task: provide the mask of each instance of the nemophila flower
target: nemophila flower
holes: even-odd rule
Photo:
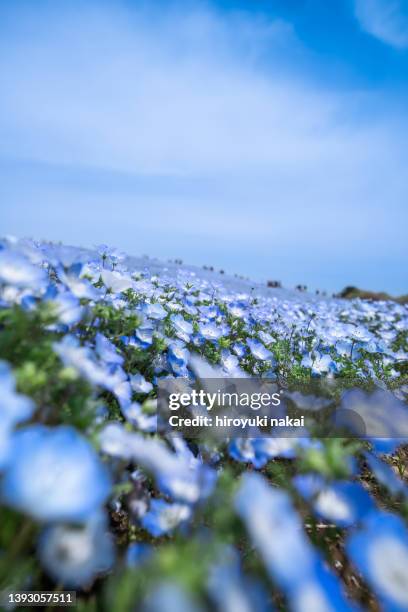
[[[232,349],[236,355],[240,358],[244,357],[247,351],[247,349],[243,343],[235,343],[232,348]]]
[[[148,432],[152,432],[157,431],[157,414],[150,415],[143,412],[141,405],[137,402],[132,402],[132,403],[123,405],[121,408],[121,411],[127,421],[141,431]]]
[[[256,359],[264,361],[268,360],[273,360],[273,353],[264,346],[259,340],[255,339],[247,338],[247,344],[249,348],[251,353]]]
[[[235,550],[230,547],[226,547],[221,552],[220,557],[210,569],[208,584],[208,590],[212,600],[216,603],[218,609],[224,612],[236,612],[242,610],[242,612],[272,612],[271,604],[269,603],[267,594],[259,583],[242,574],[238,556]]]
[[[38,547],[38,554],[43,567],[55,582],[66,587],[78,588],[90,586],[98,575],[107,571],[112,567],[115,557],[113,539],[108,530],[106,518],[103,514],[98,512],[92,516],[85,524],[81,525],[54,524],[46,528],[41,534]]]
[[[239,365],[239,359],[229,351],[227,349],[223,349],[221,353],[221,364],[226,373],[230,375],[230,376],[234,376],[235,374],[239,375],[241,372]]]
[[[102,451],[116,457],[121,457],[128,460],[132,460],[138,465],[154,475],[158,488],[164,493],[181,502],[192,504],[208,496],[211,492],[215,483],[216,474],[213,470],[198,460],[193,463],[190,459],[171,452],[162,442],[153,439],[143,438],[140,434],[127,432],[118,425],[110,424],[101,431],[99,439]]]
[[[72,335],[66,335],[61,341],[53,343],[53,348],[64,364],[65,366],[69,366],[75,369],[86,379],[93,384],[105,386],[106,378],[107,374],[106,369],[96,362],[94,355],[90,348],[80,346],[78,339]]]
[[[326,602],[335,601],[337,606],[333,610],[350,610],[335,577],[325,570],[320,556],[312,546],[303,530],[301,521],[294,509],[287,493],[271,487],[263,477],[255,473],[243,475],[241,486],[235,498],[235,506],[265,564],[266,568],[272,577],[286,593],[291,603],[291,609],[307,612],[307,607],[299,605],[305,600],[304,591],[307,587],[315,587],[313,600]],[[320,580],[323,574],[326,580]]]
[[[183,307],[181,303],[180,302],[170,301],[172,302],[167,302],[166,306],[169,311],[173,313],[180,313],[183,311]]]
[[[141,348],[147,348],[152,345],[153,341],[153,337],[154,329],[150,324],[144,323],[135,330],[135,335],[138,341]]]
[[[59,244],[44,244],[40,246],[45,257],[52,266],[56,268],[62,266],[68,269],[74,265],[90,259],[90,253],[78,248]]]
[[[223,329],[219,323],[213,322],[207,322],[199,324],[199,332],[202,337],[206,340],[211,341],[215,341],[224,335]]]
[[[183,343],[173,342],[168,346],[167,355],[168,362],[173,372],[177,376],[188,376],[187,365],[189,362],[190,357],[190,353]]]
[[[117,271],[112,271],[104,269],[100,273],[103,282],[106,288],[114,293],[120,293],[132,288],[133,286],[133,280],[128,276]]]
[[[299,448],[306,448],[313,447],[316,443],[308,439],[307,431],[304,431],[304,437],[302,438],[294,437],[292,431],[287,432],[288,437],[285,437],[285,432],[284,430],[277,435],[259,438],[255,440],[256,451],[258,455],[264,458],[265,463],[271,459],[278,458],[295,459]]]
[[[356,354],[356,350],[354,346],[352,341],[348,339],[343,339],[336,342],[335,347],[336,353],[341,356],[351,357],[352,354],[355,359]],[[310,367],[312,366],[307,366]]]
[[[294,591],[290,598],[291,609],[297,612],[357,612],[361,609],[355,605],[345,597],[340,583],[336,577],[327,570],[323,563],[318,563],[316,567],[313,575],[299,585]]]
[[[247,312],[248,307],[246,303],[235,301],[237,302],[232,302],[228,305],[228,309],[231,315],[235,317],[241,318],[245,316]]]
[[[0,421],[4,426],[17,424],[30,419],[35,410],[35,406],[33,401],[25,396],[16,392],[16,385],[14,376],[10,367],[6,362],[0,360]],[[6,429],[3,430],[4,436]]]
[[[348,555],[372,589],[378,596],[385,609],[397,612],[402,612],[408,610],[408,533],[403,521],[397,516],[383,512],[379,512],[371,516],[363,528],[350,536],[347,543]]]
[[[100,292],[97,288],[93,286],[87,278],[81,278],[81,274],[84,268],[83,263],[75,264],[67,271],[62,267],[58,272],[58,276],[61,281],[69,290],[74,296],[80,299],[96,300],[100,294]]]
[[[329,485],[325,483],[321,477],[315,474],[296,475],[293,481],[294,485],[301,495],[311,503],[317,515],[323,519],[332,522],[341,527],[348,527],[360,521],[375,508],[374,503],[368,492],[363,489],[361,485],[357,483],[344,481],[334,482]]]
[[[352,326],[352,328],[350,331],[350,336],[355,340],[361,342],[366,342],[370,341],[373,337],[373,334],[366,329],[363,325],[358,325],[356,326]]]
[[[401,494],[408,498],[408,487],[396,474],[390,465],[369,452],[365,452],[364,456],[370,469],[373,473],[379,483],[385,487],[392,495],[396,496]]]
[[[192,303],[191,298],[191,297],[182,300],[183,309],[185,313],[194,316],[198,314],[198,310],[196,306]]]
[[[252,438],[234,438],[229,444],[228,449],[230,456],[237,461],[245,463],[250,463],[257,469],[261,468],[268,462],[268,457],[256,443],[256,440]]]
[[[14,432],[10,454],[11,459],[7,466],[1,485],[1,494],[5,503],[42,521],[84,521],[106,500],[110,490],[110,479],[106,470],[88,441],[70,427],[48,428],[37,424]]]
[[[78,323],[83,316],[84,310],[79,301],[71,292],[65,292],[57,295],[51,302],[59,322],[69,327]]]
[[[150,509],[141,519],[142,526],[152,535],[156,537],[169,533],[190,519],[192,515],[191,506],[177,503],[168,503],[160,499],[152,499],[150,505]]]
[[[97,353],[99,358],[107,364],[123,364],[124,359],[122,355],[120,355],[116,346],[102,334],[98,332],[95,337],[95,345]]]
[[[125,259],[126,259],[126,255],[118,249],[104,244],[101,244],[94,247],[102,259],[103,263],[108,260],[112,264],[116,265],[117,264]]]
[[[265,344],[270,344],[276,342],[275,338],[269,333],[262,330],[258,332],[258,333],[260,340]]]
[[[214,319],[218,317],[221,313],[219,307],[215,305],[200,305],[198,309],[201,316],[206,318],[207,319]]]
[[[142,308],[143,313],[149,318],[156,320],[161,320],[165,318],[168,314],[164,307],[160,303],[156,302],[157,303],[145,303]]]
[[[185,320],[183,316],[178,314],[178,315],[171,315],[171,321],[176,334],[179,338],[185,342],[188,342],[193,331],[193,325],[189,321]]]
[[[124,428],[122,423],[117,422],[113,423],[109,423],[100,431],[98,438],[101,451],[112,457],[129,460],[132,456],[133,440],[128,431]]]
[[[46,282],[46,275],[43,269],[34,265],[23,255],[15,251],[4,249],[0,251],[0,284],[10,285],[17,288],[23,289],[28,288],[37,291],[43,288]]]
[[[363,344],[363,346],[364,350],[368,352],[373,354],[376,353],[384,353],[386,349],[385,344],[384,342],[378,339],[371,339]]]
[[[117,365],[112,365],[106,372],[106,376],[105,381],[100,385],[113,393],[122,408],[130,404],[132,396],[132,388],[128,376],[121,366]]]
[[[324,374],[333,373],[337,371],[338,367],[336,363],[329,354],[321,354],[319,353],[313,356],[309,354],[305,355],[301,362],[301,366],[312,369],[312,374],[318,376]]]
[[[270,487],[264,478],[257,474],[244,474],[235,502],[236,508],[247,528],[254,544],[261,554],[268,570],[285,589],[290,589],[297,583],[301,583],[308,574],[312,573],[314,565],[314,555],[304,533],[301,529],[300,519],[293,509],[287,493]]]
[[[142,374],[134,374],[130,376],[131,387],[135,393],[146,394],[150,392],[153,388],[152,384],[146,380]]]

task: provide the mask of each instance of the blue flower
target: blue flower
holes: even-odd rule
[[[341,527],[348,527],[363,519],[375,508],[373,501],[368,493],[364,490],[360,484],[352,482],[335,482],[327,485],[321,477],[315,474],[297,475],[293,480],[295,486],[301,495],[311,503],[317,515],[327,521],[332,522]]]
[[[265,344],[270,344],[275,342],[275,338],[272,337],[270,333],[260,330],[258,334],[261,341]]]
[[[84,267],[82,263],[72,265],[68,271],[61,267],[58,271],[58,276],[63,284],[68,288],[73,295],[80,299],[96,300],[100,294],[100,290],[96,289],[90,282],[89,280],[80,276]]]
[[[310,355],[305,355],[301,361],[301,365],[307,368],[311,368],[313,375],[318,376],[322,374],[335,373],[338,369],[337,365],[329,354],[322,354],[318,353],[313,359]]]
[[[185,342],[189,342],[191,334],[193,333],[193,325],[188,321],[184,319],[182,315],[178,314],[176,315],[172,315],[171,320],[174,329],[176,334],[179,338]]]
[[[147,394],[153,389],[153,385],[144,378],[142,374],[132,374],[130,378],[131,385],[134,392],[142,394]]]
[[[236,497],[236,507],[248,530],[254,544],[261,554],[268,570],[283,588],[291,590],[294,586],[302,582],[308,574],[313,573],[314,563],[314,555],[313,550],[301,528],[301,522],[294,510],[288,496],[284,491],[271,488],[263,477],[258,474],[253,473],[243,475],[241,486]]]
[[[106,499],[110,491],[110,479],[105,468],[89,443],[72,428],[64,426],[51,429],[37,424],[18,431],[13,435],[10,461],[7,466],[1,487],[2,499],[11,506],[43,521],[82,521],[87,519]]]
[[[127,375],[121,366],[117,365],[112,365],[108,371],[106,379],[102,385],[107,389],[112,392],[118,401],[121,408],[122,408],[130,404],[132,396],[132,390],[130,382]]]
[[[136,402],[132,402],[132,403],[121,406],[121,411],[127,421],[141,431],[150,432],[157,431],[157,415],[151,415],[144,413],[140,404]]]
[[[202,316],[208,319],[214,319],[219,316],[221,312],[218,306],[214,305],[203,305],[199,306],[199,311]]]
[[[190,354],[187,348],[181,343],[174,342],[169,345],[167,355],[169,364],[174,374],[178,376],[188,376],[187,365],[189,361]]]
[[[142,526],[152,535],[156,537],[169,533],[190,519],[192,515],[191,508],[187,505],[176,503],[171,504],[159,499],[152,499],[149,510],[141,519]]]
[[[102,280],[106,288],[114,293],[120,293],[129,289],[133,287],[134,281],[128,276],[117,271],[101,270],[101,276]]]
[[[0,282],[17,288],[29,288],[33,290],[39,290],[44,287],[46,280],[46,276],[44,270],[35,266],[24,256],[17,252],[2,249],[0,252]]]
[[[225,372],[231,377],[245,377],[245,373],[241,370],[239,366],[239,362],[238,358],[225,348],[221,353],[221,364]]]
[[[257,473],[243,475],[241,486],[235,498],[235,506],[247,529],[255,546],[263,558],[266,568],[272,577],[286,593],[291,604],[290,609],[307,611],[319,609],[318,605],[308,607],[304,605],[304,601],[323,602],[323,610],[350,610],[336,578],[325,569],[321,558],[308,539],[302,528],[302,522],[294,509],[287,493],[269,486],[266,480]],[[308,590],[312,592],[313,596],[306,597]],[[335,606],[330,606],[331,602],[335,602]]]
[[[67,335],[59,342],[53,343],[53,348],[66,367],[72,367],[76,370],[86,379],[93,384],[100,385],[105,385],[107,378],[107,370],[95,361],[94,355],[90,348],[80,346],[79,341],[74,335]]]
[[[102,450],[107,454],[133,461],[148,472],[153,474],[160,491],[183,503],[194,504],[207,497],[212,492],[216,478],[216,473],[210,468],[192,455],[172,453],[163,443],[153,439],[145,438],[139,434],[128,432],[118,424],[109,424],[102,431],[99,438]]]
[[[243,343],[238,343],[235,343],[232,348],[236,355],[240,358],[244,357],[247,351],[247,349]]]
[[[200,323],[199,332],[202,337],[206,340],[211,341],[215,341],[226,334],[226,330],[220,323],[210,322]]]
[[[95,337],[96,345],[96,351],[98,355],[105,363],[110,364],[117,364],[121,365],[124,360],[123,356],[119,354],[117,347],[109,340],[102,334],[98,332]]]
[[[237,461],[245,463],[250,463],[257,469],[261,468],[268,462],[268,456],[261,450],[257,444],[256,439],[248,438],[234,438],[230,443],[228,449],[230,456]]]
[[[256,359],[264,361],[267,360],[273,360],[273,356],[272,352],[267,349],[259,340],[255,339],[247,338],[247,344],[249,348],[251,353]]]
[[[69,292],[61,293],[50,303],[55,307],[56,314],[60,323],[69,327],[78,323],[81,319],[83,315],[84,309],[80,304],[79,299]]]
[[[154,329],[151,324],[145,323],[136,329],[135,334],[136,337],[139,341],[141,348],[147,348],[152,345],[153,341],[153,335]]]
[[[217,609],[227,612],[235,612],[238,610],[245,612],[272,612],[272,608],[268,600],[268,596],[260,584],[249,578],[243,574],[240,567],[238,555],[234,549],[225,547],[222,552],[219,558],[211,568],[208,583],[208,589],[211,597],[217,605]]]
[[[107,528],[106,517],[100,513],[96,513],[83,525],[72,525],[56,524],[46,528],[41,534],[38,547],[38,555],[45,570],[57,583],[67,587],[78,588],[90,586],[98,575],[107,571],[112,567],[115,558],[113,539]]]
[[[247,313],[247,304],[243,302],[235,301],[236,302],[231,302],[228,307],[229,311],[232,316],[240,318],[244,317]]]
[[[157,303],[145,303],[142,309],[144,313],[148,318],[157,320],[161,320],[166,317],[168,313],[160,303],[156,302]]]
[[[402,612],[408,610],[408,532],[402,520],[397,516],[383,512],[378,512],[370,517],[363,529],[351,535],[347,543],[347,550],[351,559],[383,604],[385,609],[395,612]]]

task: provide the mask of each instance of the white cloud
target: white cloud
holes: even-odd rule
[[[355,0],[355,6],[356,16],[363,30],[387,44],[400,49],[404,49],[408,48],[408,4],[407,0]]]

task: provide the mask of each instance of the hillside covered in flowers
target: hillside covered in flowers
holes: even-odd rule
[[[357,610],[408,610],[408,528],[407,443],[408,437],[408,306],[389,301],[342,300],[258,287],[180,266],[167,267],[134,260],[104,244],[91,250],[25,240],[4,239],[0,245],[0,590],[77,590],[77,610],[100,610],[162,612],[291,610],[298,612]],[[172,376],[190,382],[205,376],[232,378],[263,377],[290,391],[288,401],[312,415],[329,403],[355,412],[381,432],[381,437],[316,436],[311,426],[303,437],[233,438],[216,442],[170,437],[161,431],[157,419],[157,387],[159,379]],[[325,397],[299,391],[315,381],[328,381]]]

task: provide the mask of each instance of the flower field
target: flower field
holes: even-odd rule
[[[77,609],[156,612],[292,610],[298,612],[357,610],[408,611],[408,488],[407,484],[408,394],[408,307],[394,302],[330,299],[276,290],[250,290],[215,273],[203,275],[180,266],[170,274],[165,267],[138,266],[121,252],[102,245],[92,251],[60,245],[7,239],[0,242],[0,590],[77,590]],[[174,377],[189,381],[212,376],[230,378],[263,377],[290,391],[288,400],[309,415],[323,409],[327,402],[357,413],[382,436],[316,436],[311,426],[302,438],[281,437],[196,441],[165,435],[157,422],[157,384],[161,378]],[[325,396],[299,392],[317,381],[327,383]]]

